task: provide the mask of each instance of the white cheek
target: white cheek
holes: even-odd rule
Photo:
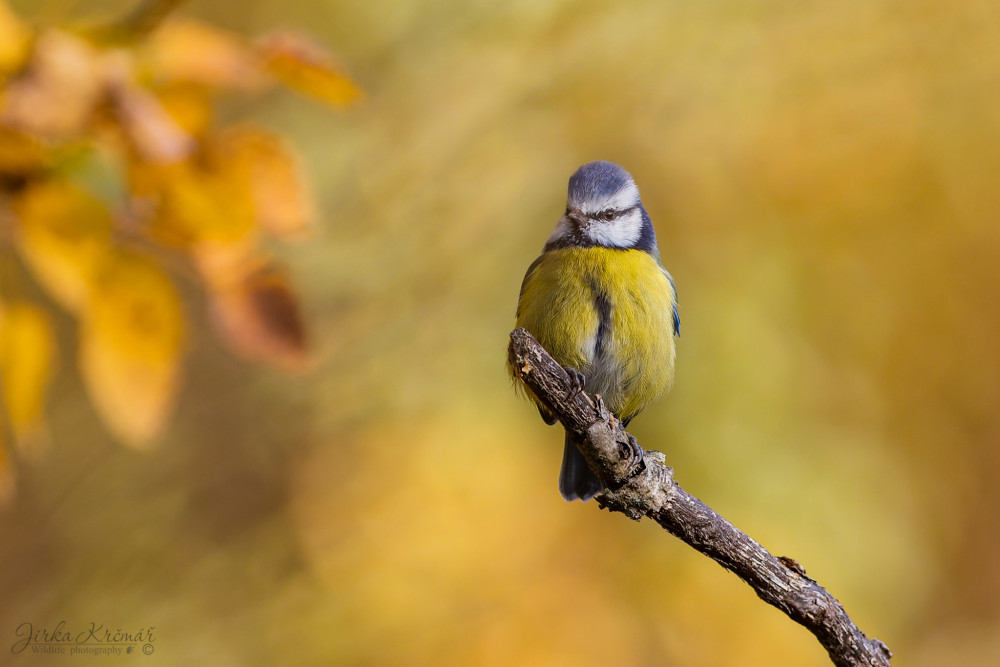
[[[587,233],[591,240],[597,245],[624,248],[631,247],[637,243],[640,237],[642,229],[642,217],[639,211],[633,210],[613,222],[608,223],[594,222],[590,224]]]

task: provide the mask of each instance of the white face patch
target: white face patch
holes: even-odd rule
[[[609,221],[596,220],[589,223],[583,232],[597,245],[621,248],[628,248],[634,246],[638,241],[641,235],[643,222],[641,212],[638,208],[634,208]]]

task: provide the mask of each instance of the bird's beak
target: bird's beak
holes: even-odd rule
[[[585,214],[578,208],[571,208],[566,212],[565,217],[576,225],[581,227],[587,225],[589,221]]]

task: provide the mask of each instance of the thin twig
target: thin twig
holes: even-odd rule
[[[121,42],[135,42],[140,40],[151,32],[170,14],[188,0],[141,0],[137,6],[130,12],[105,29],[110,34],[111,38]]]
[[[601,507],[623,513],[636,520],[648,516],[669,532],[743,579],[761,599],[779,609],[813,633],[828,652],[833,663],[840,667],[890,667],[891,652],[883,642],[866,636],[851,620],[841,604],[821,586],[793,559],[773,555],[702,502],[682,489],[673,479],[673,470],[664,464],[660,452],[647,452],[640,458],[629,443],[629,436],[598,397],[593,397],[582,391],[574,392],[567,373],[526,330],[519,328],[512,332],[507,356],[517,376],[563,425],[574,434],[589,465],[610,490],[597,498]]]

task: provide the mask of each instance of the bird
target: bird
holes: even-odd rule
[[[583,165],[569,178],[566,208],[539,255],[528,268],[521,285],[516,312],[516,326],[525,328],[569,374],[573,384],[601,397],[607,407],[624,426],[673,385],[677,338],[681,335],[676,283],[662,264],[652,223],[641,201],[639,191],[631,174],[618,164],[598,160]],[[586,501],[606,490],[600,479],[590,470],[572,435],[567,430],[558,487],[564,499]],[[552,425],[557,420],[520,380],[508,362],[508,370],[518,390],[534,402],[545,423]]]

